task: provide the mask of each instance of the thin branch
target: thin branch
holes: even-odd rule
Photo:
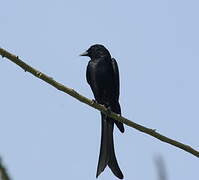
[[[0,179],[3,180],[11,180],[5,167],[2,162],[1,157],[0,160],[0,176],[1,178]]]
[[[1,48],[0,49],[0,55],[7,58],[19,66],[26,71],[30,72],[30,73],[46,82],[59,90],[66,93],[80,101],[104,113],[118,121],[121,122],[142,132],[152,136],[162,141],[177,147],[184,150],[185,151],[190,153],[199,158],[199,151],[198,151],[187,145],[167,137],[160,134],[161,133],[156,132],[156,130],[145,127],[129,120],[115,113],[111,112],[104,107],[104,106],[97,103],[81,95],[73,89],[69,88],[58,82],[54,80],[50,77],[34,68],[30,66],[24,62],[17,56],[16,56]]]

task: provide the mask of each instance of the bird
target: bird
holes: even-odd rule
[[[103,45],[99,44],[95,44],[79,56],[86,56],[90,57],[90,61],[88,63],[86,71],[86,79],[91,88],[94,95],[95,101],[100,104],[105,106],[109,110],[121,115],[121,108],[119,102],[119,95],[120,91],[119,86],[120,86],[119,77],[119,71],[117,63],[115,59],[111,57],[111,55],[107,48]],[[107,166],[110,168],[114,175],[120,179],[124,178],[123,174],[118,164],[115,153],[114,146],[113,136],[114,124],[118,127],[121,132],[124,133],[124,124],[113,119],[102,113],[101,114],[101,141],[99,157],[97,169],[96,178],[102,173]]]

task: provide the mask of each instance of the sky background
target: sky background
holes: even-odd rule
[[[0,46],[17,55],[27,63],[52,77],[67,86],[73,88],[86,97],[93,98],[92,92],[86,81],[85,74],[89,58],[77,56],[91,45],[97,43],[104,44],[110,51],[112,56],[116,58],[119,66],[120,72],[121,89],[120,100],[123,116],[135,122],[154,129],[163,134],[199,149],[198,133],[199,121],[199,59],[199,27],[198,23],[199,13],[199,0],[166,0],[162,1],[156,0],[124,1],[108,0],[92,0],[76,1],[58,0],[54,1],[44,0],[13,0],[1,1],[0,20]],[[0,99],[0,154],[13,180],[45,180],[82,179],[91,180],[95,179],[99,152],[101,127],[99,112],[54,88],[23,70],[8,60],[0,58],[0,80],[1,84]],[[175,147],[171,146],[129,127],[125,126],[126,131],[122,135],[115,127],[115,146],[117,158],[126,180],[157,180],[157,170],[154,158],[161,156],[164,162],[169,180],[194,180],[199,178],[198,172],[199,162],[198,158]],[[99,176],[99,180],[115,180],[116,178],[108,168]]]

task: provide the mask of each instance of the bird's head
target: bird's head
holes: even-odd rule
[[[112,57],[111,56],[109,52],[104,46],[99,44],[94,44],[96,45],[92,45],[88,50],[81,54],[79,55],[82,56],[87,56],[91,58],[91,59],[98,58],[106,56]]]

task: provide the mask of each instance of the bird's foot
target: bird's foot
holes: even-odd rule
[[[98,102],[94,99],[92,99],[92,105],[96,103]]]
[[[109,114],[111,114],[111,109],[109,105],[107,108],[106,106],[106,110],[107,114],[111,115]]]

